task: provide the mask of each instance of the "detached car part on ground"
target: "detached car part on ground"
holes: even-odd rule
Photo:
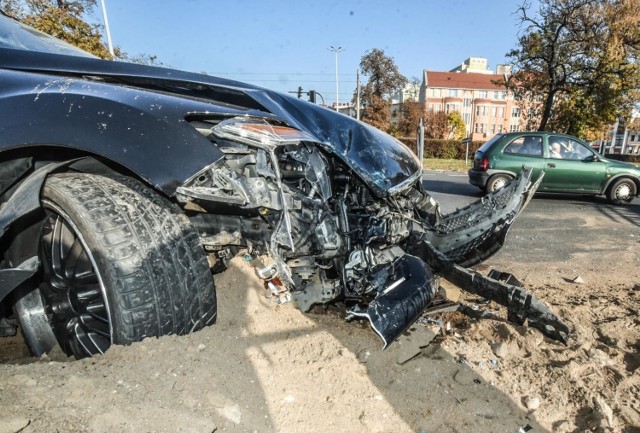
[[[524,166],[532,169],[532,178],[534,182],[544,171],[544,177],[538,191],[548,193],[562,193],[592,195],[605,195],[611,203],[618,205],[627,205],[640,193],[640,169],[632,164],[608,159],[597,153],[586,143],[570,135],[539,131],[537,132],[521,132],[498,134],[484,144],[474,155],[473,166],[468,172],[470,183],[487,192],[492,192],[501,188],[518,175]]]
[[[536,189],[527,170],[507,187],[449,215],[441,215],[438,205],[422,187],[420,164],[410,151],[390,136],[350,118],[312,104],[241,83],[178,71],[95,59],[0,15],[0,228],[1,244],[0,295],[4,329],[8,334],[17,320],[33,353],[40,356],[58,343],[66,353],[78,358],[104,352],[111,344],[127,344],[151,336],[190,333],[216,321],[216,299],[212,273],[223,270],[228,259],[242,251],[278,302],[294,301],[303,311],[333,302],[345,303],[349,316],[367,318],[387,346],[434,303],[440,276],[508,308],[510,321],[532,325],[551,337],[566,342],[569,329],[522,287],[480,275],[467,268],[487,258],[501,247],[509,228]]]

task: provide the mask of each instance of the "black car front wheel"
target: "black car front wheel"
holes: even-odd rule
[[[625,205],[631,202],[637,193],[637,188],[635,183],[632,179],[626,178],[621,179],[613,183],[609,189],[607,195],[610,202],[617,205]]]
[[[17,300],[15,310],[28,344],[35,355],[46,354],[57,342],[66,354],[80,358],[102,353],[112,344],[127,344],[141,340],[146,337],[188,333],[213,323],[216,317],[216,297],[213,282],[204,251],[189,221],[176,206],[133,179],[76,173],[50,175],[43,189],[42,202],[46,215],[39,234],[39,255],[42,266],[42,277],[40,286]]]

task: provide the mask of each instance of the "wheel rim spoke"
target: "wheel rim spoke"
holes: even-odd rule
[[[62,270],[63,264],[63,237],[64,239],[63,230],[64,224],[61,218],[56,216],[53,225],[53,231],[50,246],[51,251],[50,258],[51,270],[56,277],[60,279],[64,279],[64,274]]]
[[[74,318],[69,322],[67,327],[69,340],[74,347],[74,352],[77,352],[76,357],[89,356],[104,353],[110,345],[109,333],[109,329],[99,329],[99,326],[89,320],[80,316]],[[90,326],[85,322],[90,322]]]
[[[73,229],[62,216],[50,210],[41,235],[41,255],[46,283],[41,288],[54,333],[64,351],[68,354],[80,358],[102,353],[111,345],[111,327],[103,291],[93,267],[91,256]]]
[[[88,273],[92,275],[92,268],[86,269],[87,264],[91,265],[87,258],[81,243],[76,237],[68,250],[67,254],[64,258],[64,264],[65,276],[69,279],[77,280],[79,277]]]

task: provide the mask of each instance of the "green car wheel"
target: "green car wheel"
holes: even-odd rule
[[[637,191],[636,185],[634,181],[628,178],[624,178],[617,181],[609,188],[608,193],[608,198],[613,204],[620,205],[624,205],[630,203],[636,195]]]

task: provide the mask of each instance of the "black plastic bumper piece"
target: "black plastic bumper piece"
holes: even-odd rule
[[[507,307],[507,320],[520,326],[524,324],[537,329],[547,337],[567,344],[570,333],[570,328],[543,303],[534,297],[532,293],[521,287],[518,280],[506,273],[494,273],[500,280],[485,276],[456,264],[427,242],[423,242],[418,246],[414,246],[414,251],[421,250],[421,255],[433,270],[436,273],[466,291],[496,302],[501,305]]]
[[[385,348],[410,327],[414,322],[431,303],[436,289],[438,285],[437,280],[423,260],[411,255],[405,254],[389,264],[389,277],[384,288],[372,302],[365,306],[359,304],[347,311],[353,316],[367,318],[375,332],[382,338]]]

